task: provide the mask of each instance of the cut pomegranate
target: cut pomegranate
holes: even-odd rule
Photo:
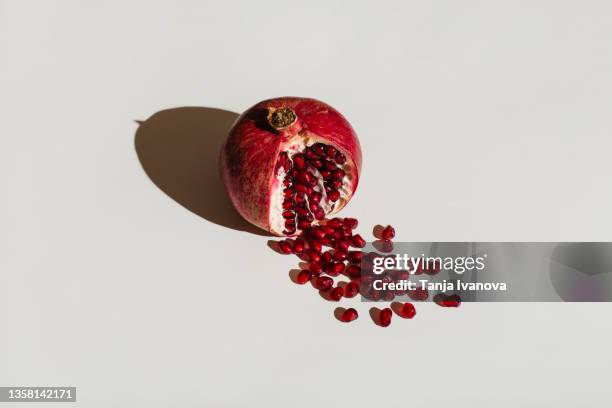
[[[351,126],[341,114],[327,104],[313,99],[285,97],[263,101],[242,114],[230,131],[220,155],[220,167],[221,177],[232,202],[240,214],[251,223],[276,235],[297,235],[313,222],[340,211],[352,197],[357,187],[361,165],[361,153],[359,141]],[[357,225],[351,220],[350,225]]]

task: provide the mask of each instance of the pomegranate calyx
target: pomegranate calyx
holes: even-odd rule
[[[268,122],[275,130],[280,131],[286,129],[293,125],[297,120],[297,116],[293,109],[286,107],[282,108],[270,108],[267,117]]]

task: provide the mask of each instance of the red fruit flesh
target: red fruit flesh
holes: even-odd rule
[[[361,152],[358,138],[347,120],[331,106],[313,99],[289,97],[283,97],[260,102],[242,114],[230,131],[220,155],[220,170],[223,183],[233,204],[241,215],[251,223],[276,235],[297,235],[310,222],[322,219],[341,210],[352,197],[357,187],[361,168]]]
[[[336,287],[330,291],[330,298],[335,301],[339,301],[344,295],[344,289],[341,287]]]
[[[303,270],[299,272],[296,278],[296,283],[300,284],[304,284],[311,280],[312,274],[311,272],[306,270]]]

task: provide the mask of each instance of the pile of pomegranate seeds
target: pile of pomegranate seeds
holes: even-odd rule
[[[383,291],[374,289],[372,282],[377,278],[387,282],[407,280],[411,273],[406,270],[394,270],[378,275],[369,272],[374,258],[387,255],[372,252],[366,253],[361,250],[367,242],[353,230],[359,225],[355,218],[333,218],[320,220],[319,225],[311,223],[303,228],[300,234],[293,239],[289,238],[278,242],[279,253],[294,254],[308,264],[295,277],[294,282],[302,285],[310,282],[313,288],[318,289],[326,300],[338,302],[344,298],[352,298],[361,293],[364,298],[375,301],[393,302],[396,297],[407,295],[414,301],[423,301],[429,298],[428,290],[418,288],[413,291]],[[390,325],[393,312],[403,319],[411,319],[417,314],[413,304],[408,302],[404,303],[394,302],[390,308],[384,308],[372,317],[377,326],[386,327]],[[461,301],[458,295],[436,295],[433,300],[442,307],[458,307]],[[382,240],[389,242],[396,234],[392,226],[378,228],[379,232],[375,234]],[[348,323],[358,318],[357,310],[351,308],[343,311],[338,320]],[[417,269],[414,274],[435,274],[439,272],[439,268],[429,270]],[[338,276],[349,280],[339,281],[334,281]]]
[[[306,148],[303,153],[296,153],[290,158],[286,151],[280,153],[277,166],[285,171],[285,177],[283,181],[283,215],[285,229],[283,233],[287,235],[294,235],[298,229],[303,230],[309,228],[314,220],[324,220],[326,213],[332,212],[336,203],[340,198],[340,191],[347,173],[340,167],[346,162],[346,158],[332,146],[317,143]],[[328,203],[326,209],[321,206],[324,195]]]

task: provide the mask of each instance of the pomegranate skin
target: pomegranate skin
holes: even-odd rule
[[[346,172],[348,183],[348,193],[338,201],[334,208],[328,215],[338,212],[347,204],[357,188],[362,162],[361,148],[356,134],[347,120],[335,109],[323,102],[314,99],[295,97],[281,97],[263,101],[250,108],[239,117],[231,129],[220,153],[220,175],[231,201],[239,213],[249,222],[275,235],[290,235],[272,227],[271,212],[277,210],[271,206],[271,198],[275,189],[283,189],[276,177],[277,162],[280,153],[300,143],[312,144],[321,143],[335,147],[346,159]],[[297,118],[290,126],[281,129],[273,127],[268,120],[270,112],[284,108],[291,108]]]

